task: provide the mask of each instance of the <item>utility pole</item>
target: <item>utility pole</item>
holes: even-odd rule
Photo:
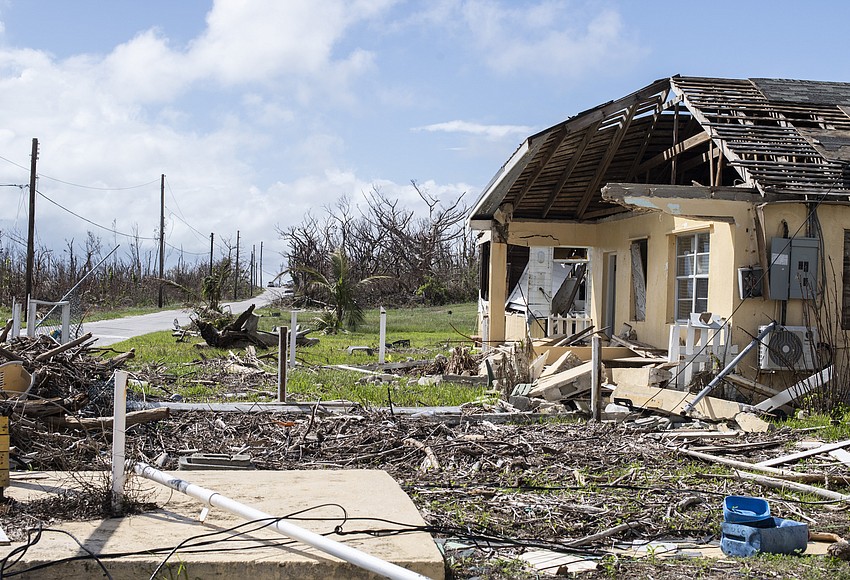
[[[260,244],[259,265],[259,286],[263,288],[263,244],[262,240]]]
[[[210,233],[210,254],[209,271],[209,275],[212,276],[213,272],[213,259],[214,237],[214,233]]]
[[[165,242],[165,236],[164,232],[165,220],[164,214],[165,208],[165,197],[164,193],[165,181],[165,174],[161,174],[161,207],[160,224],[159,257],[159,276],[160,280],[158,298],[158,307],[163,308],[164,276]]]
[[[250,297],[253,297],[254,293],[254,288],[256,284],[256,271],[255,266],[256,248],[256,244],[252,245],[251,260],[251,272]]]
[[[233,300],[237,300],[237,294],[239,275],[239,257],[240,235],[240,231],[237,231],[236,257],[234,273],[234,287]]]
[[[27,250],[26,263],[26,298],[30,299],[33,289],[34,251],[35,221],[36,181],[36,172],[38,153],[38,142],[37,138],[33,138],[32,142],[31,163],[29,190],[29,205],[28,228]]]

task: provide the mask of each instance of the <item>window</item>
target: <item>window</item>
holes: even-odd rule
[[[644,321],[646,308],[646,283],[647,271],[648,239],[632,241],[630,249],[632,282],[631,319],[635,321]]]
[[[489,280],[490,258],[490,242],[485,242],[479,246],[480,250],[479,267],[479,292],[482,300],[489,300]]]
[[[692,312],[705,312],[708,308],[709,241],[709,232],[677,236],[676,241],[676,320],[687,320]]]

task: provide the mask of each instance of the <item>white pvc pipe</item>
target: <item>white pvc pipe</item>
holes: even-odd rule
[[[382,305],[380,308],[380,317],[379,340],[379,352],[378,363],[383,365],[385,361],[386,341],[386,311]]]
[[[296,363],[296,351],[297,329],[297,318],[298,310],[292,310],[291,313],[290,336],[289,368],[294,370]]]
[[[113,506],[120,512],[125,478],[124,468],[125,458],[126,414],[126,388],[128,376],[127,371],[117,370],[114,374],[114,404],[112,438],[112,492]]]
[[[392,563],[385,561],[349,546],[281,520],[277,520],[269,525],[282,534],[355,565],[390,579],[407,580],[428,580],[427,577]],[[139,461],[133,468],[136,474],[190,496],[208,505],[222,509],[242,517],[249,521],[258,520],[272,520],[276,517],[222,495],[216,492],[188,482],[156,469]]]

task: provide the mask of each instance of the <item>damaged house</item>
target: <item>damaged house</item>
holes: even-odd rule
[[[469,222],[481,245],[479,331],[490,343],[575,333],[591,327],[615,339],[626,330],[632,339],[678,355],[711,340],[709,353],[725,362],[751,342],[763,327],[775,321],[777,326],[743,359],[740,372],[767,384],[788,370],[809,375],[829,363],[842,330],[850,325],[850,84],[776,79],[725,79],[675,76],[661,79],[623,98],[600,105],[527,138],[491,181],[471,211]]]

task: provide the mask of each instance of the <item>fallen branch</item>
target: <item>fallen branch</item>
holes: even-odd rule
[[[35,362],[40,362],[48,360],[54,356],[79,345],[87,341],[92,338],[92,333],[87,333],[73,340],[42,353],[35,357]]]
[[[778,479],[787,481],[810,482],[842,481],[847,482],[847,478],[827,476],[823,474],[815,474],[795,472],[783,469],[745,462],[724,457],[719,457],[701,452],[683,448],[675,448],[680,453],[698,459],[731,467],[737,470],[757,471],[770,474]]]
[[[76,428],[86,430],[98,430],[107,431],[112,429],[113,425],[113,417],[81,418],[70,416],[64,417],[54,417],[48,418],[48,422],[55,427],[59,427]],[[130,412],[126,414],[126,427],[128,428],[134,425],[147,423],[165,419],[170,416],[170,410],[166,407],[149,409]]]
[[[432,468],[439,471],[441,468],[439,461],[431,448],[422,442],[412,438],[406,438],[403,442],[404,446],[418,448],[424,452],[426,456],[426,459],[422,466],[422,470],[424,471]]]
[[[638,521],[632,521],[630,522],[624,523],[594,534],[565,543],[565,547],[578,547],[593,543],[598,540],[612,536],[624,531],[638,528],[644,525]]]
[[[829,500],[846,501],[850,500],[850,496],[829,490],[796,482],[735,470],[735,476],[740,479],[753,482],[761,486],[783,490],[788,490],[815,495]]]

